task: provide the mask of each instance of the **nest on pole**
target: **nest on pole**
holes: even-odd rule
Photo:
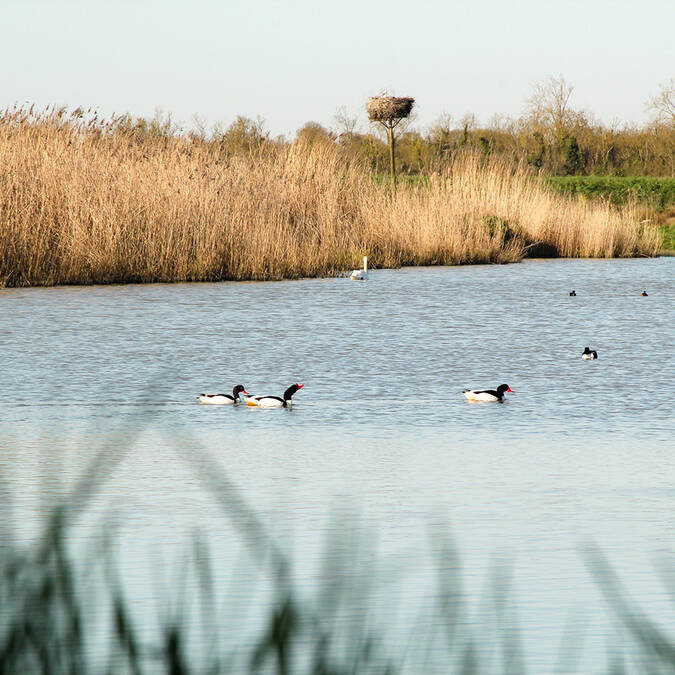
[[[414,102],[414,98],[408,97],[379,96],[370,98],[366,106],[370,121],[385,122],[389,122],[408,117],[411,113]]]

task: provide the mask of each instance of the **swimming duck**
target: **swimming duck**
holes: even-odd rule
[[[641,294],[642,297],[648,297],[648,295],[646,291],[647,290],[643,290],[643,292]]]
[[[576,297],[577,294],[576,294],[575,290],[571,290],[573,291],[569,292],[569,296],[572,297]]]
[[[495,390],[464,390],[463,393],[467,400],[474,401],[496,401],[503,402],[505,392],[515,393],[509,386],[508,384],[502,384]]]
[[[590,360],[597,359],[598,357],[597,352],[593,350],[589,350],[589,347],[585,347],[585,349],[583,353],[582,354],[582,359],[586,360]]]
[[[284,407],[291,408],[292,404],[291,397],[305,385],[296,383],[290,386],[283,394],[283,398],[275,396],[248,396],[244,399],[249,406],[256,406],[266,408],[273,408]]]
[[[232,395],[228,394],[201,394],[197,397],[202,404],[217,404],[221,405],[226,404],[236,404],[240,399],[240,393],[247,394],[243,385],[236,385],[233,389]]]

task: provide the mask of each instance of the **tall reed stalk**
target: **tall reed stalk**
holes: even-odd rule
[[[330,143],[265,143],[256,149],[232,155],[216,141],[136,127],[125,118],[83,122],[80,110],[70,116],[59,110],[39,112],[14,108],[0,113],[0,285],[36,285],[239,279],[275,279],[337,275],[358,263],[365,252],[374,267],[519,261],[529,250],[564,256],[614,257],[654,254],[659,246],[654,233],[642,229],[633,211],[554,194],[537,182],[526,168],[468,157],[421,185],[402,187],[393,199],[360,162],[350,161]]]

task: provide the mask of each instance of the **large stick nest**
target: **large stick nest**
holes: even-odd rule
[[[391,121],[397,119],[405,118],[410,115],[414,102],[414,98],[408,97],[379,96],[370,98],[366,106],[370,121]]]

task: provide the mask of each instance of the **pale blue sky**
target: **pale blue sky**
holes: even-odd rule
[[[344,105],[365,124],[363,106],[367,98],[385,88],[399,95],[411,95],[417,99],[418,125],[426,126],[444,112],[457,119],[469,111],[485,122],[495,113],[520,115],[534,83],[561,73],[575,88],[571,101],[574,107],[590,110],[603,121],[646,122],[645,103],[675,72],[675,0],[564,0],[504,0],[389,2],[381,0],[344,0],[338,4],[307,0],[236,2],[205,0],[0,0],[0,106],[25,102],[94,106],[105,115],[118,111],[151,117],[158,107],[188,126],[195,112],[208,121],[230,123],[236,115],[262,116],[273,134],[291,134],[309,119],[330,126],[335,109]]]

